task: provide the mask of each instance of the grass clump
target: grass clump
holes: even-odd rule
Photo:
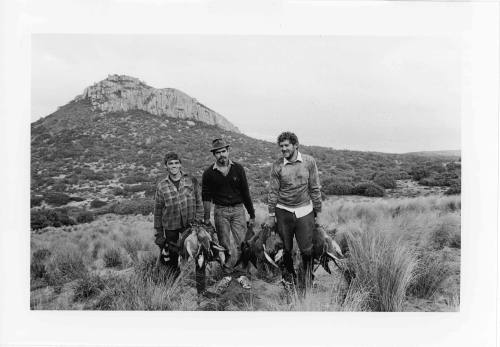
[[[79,279],[74,288],[74,297],[73,297],[75,301],[80,301],[87,300],[100,294],[105,287],[106,283],[101,277],[95,274],[86,274],[83,278]]]
[[[65,245],[65,247],[56,249],[47,264],[47,269],[48,285],[59,286],[72,280],[81,278],[88,273],[81,252],[74,245]]]
[[[152,254],[143,258],[134,266],[134,271],[130,277],[116,277],[109,280],[105,288],[100,295],[92,308],[102,310],[194,310],[196,307],[196,300],[186,291],[187,285],[186,272],[182,271],[180,276],[176,278],[164,267],[156,265],[156,256]]]
[[[350,255],[349,264],[350,269],[355,273],[355,277],[352,283],[360,291],[369,293],[368,305],[372,311],[401,311],[402,309],[407,289],[413,277],[413,273],[416,263],[415,258],[408,246],[395,237],[373,228],[369,228],[361,233],[360,237],[349,237],[348,242]]]
[[[422,252],[418,259],[418,264],[415,273],[415,275],[408,289],[408,293],[413,296],[420,298],[431,299],[434,295],[442,286],[451,275],[452,273],[451,269],[448,267],[440,256],[434,252]]]
[[[103,258],[105,267],[119,267],[123,265],[123,262],[122,255],[119,248],[112,247],[105,250],[103,254]]]

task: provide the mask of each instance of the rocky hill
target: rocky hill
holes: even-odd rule
[[[226,118],[207,107],[188,95],[178,90],[171,88],[156,89],[147,85],[143,82],[136,78],[124,75],[109,75],[107,78],[86,88],[82,94],[76,97],[73,101],[78,102],[82,101],[89,104],[93,112],[100,114],[112,112],[124,112],[134,110],[139,110],[147,112],[153,115],[183,119],[189,119],[203,122],[207,124],[219,126],[221,128],[235,132],[239,132],[238,128],[229,122]]]

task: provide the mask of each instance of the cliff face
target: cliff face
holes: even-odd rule
[[[75,101],[88,100],[94,109],[103,112],[115,112],[132,110],[136,109],[160,116],[166,116],[183,119],[191,119],[218,126],[223,129],[239,133],[239,129],[232,124],[224,117],[198,102],[197,100],[178,90],[170,88],[158,89],[151,87],[136,78],[123,75],[110,75],[106,79],[86,88],[83,93],[75,98]]]

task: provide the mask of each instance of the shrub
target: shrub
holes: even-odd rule
[[[429,170],[423,167],[419,166],[416,166],[412,167],[409,173],[412,178],[416,181],[420,181],[421,179],[429,176],[430,174]]]
[[[34,196],[36,197],[31,197],[30,202],[30,207],[40,206],[43,200],[43,198],[42,197]]]
[[[68,215],[68,211],[65,209],[43,209],[39,210],[31,210],[31,229],[35,230],[43,228],[50,226],[57,227],[68,225],[72,225],[76,224],[74,220]]]
[[[368,182],[364,182],[366,183],[361,183],[357,185],[353,188],[353,194],[371,197],[383,197],[385,194],[384,189],[378,185],[374,183]]]
[[[106,267],[118,267],[122,265],[123,263],[122,256],[119,248],[110,248],[108,250],[107,248],[103,254],[103,258],[105,266]]]
[[[98,208],[103,206],[107,204],[107,202],[97,199],[95,199],[91,201],[90,206],[93,208]]]
[[[65,205],[71,201],[72,201],[71,197],[68,195],[63,193],[57,192],[49,192],[51,193],[47,193],[44,197],[44,200],[48,203],[56,206],[60,206]]]
[[[325,194],[332,195],[345,195],[352,194],[353,188],[353,184],[347,180],[340,179],[336,178],[331,178],[323,181],[322,188]]]
[[[395,181],[390,175],[386,174],[378,174],[374,176],[373,182],[383,188],[388,189],[392,189],[396,188],[396,183]]]
[[[83,211],[79,213],[76,218],[77,223],[89,223],[93,221],[94,221],[95,217],[93,213],[89,211]]]
[[[123,188],[119,187],[115,187],[113,190],[113,194],[116,196],[120,195],[122,196],[126,196],[127,194],[127,193]]]

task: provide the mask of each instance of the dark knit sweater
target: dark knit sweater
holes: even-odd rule
[[[202,197],[203,201],[210,201],[217,205],[228,206],[232,206],[243,203],[251,218],[255,218],[255,212],[249,191],[248,184],[244,168],[239,164],[233,161],[230,166],[228,174],[225,177],[219,170],[215,169],[213,164],[208,167],[204,172],[202,178]]]

